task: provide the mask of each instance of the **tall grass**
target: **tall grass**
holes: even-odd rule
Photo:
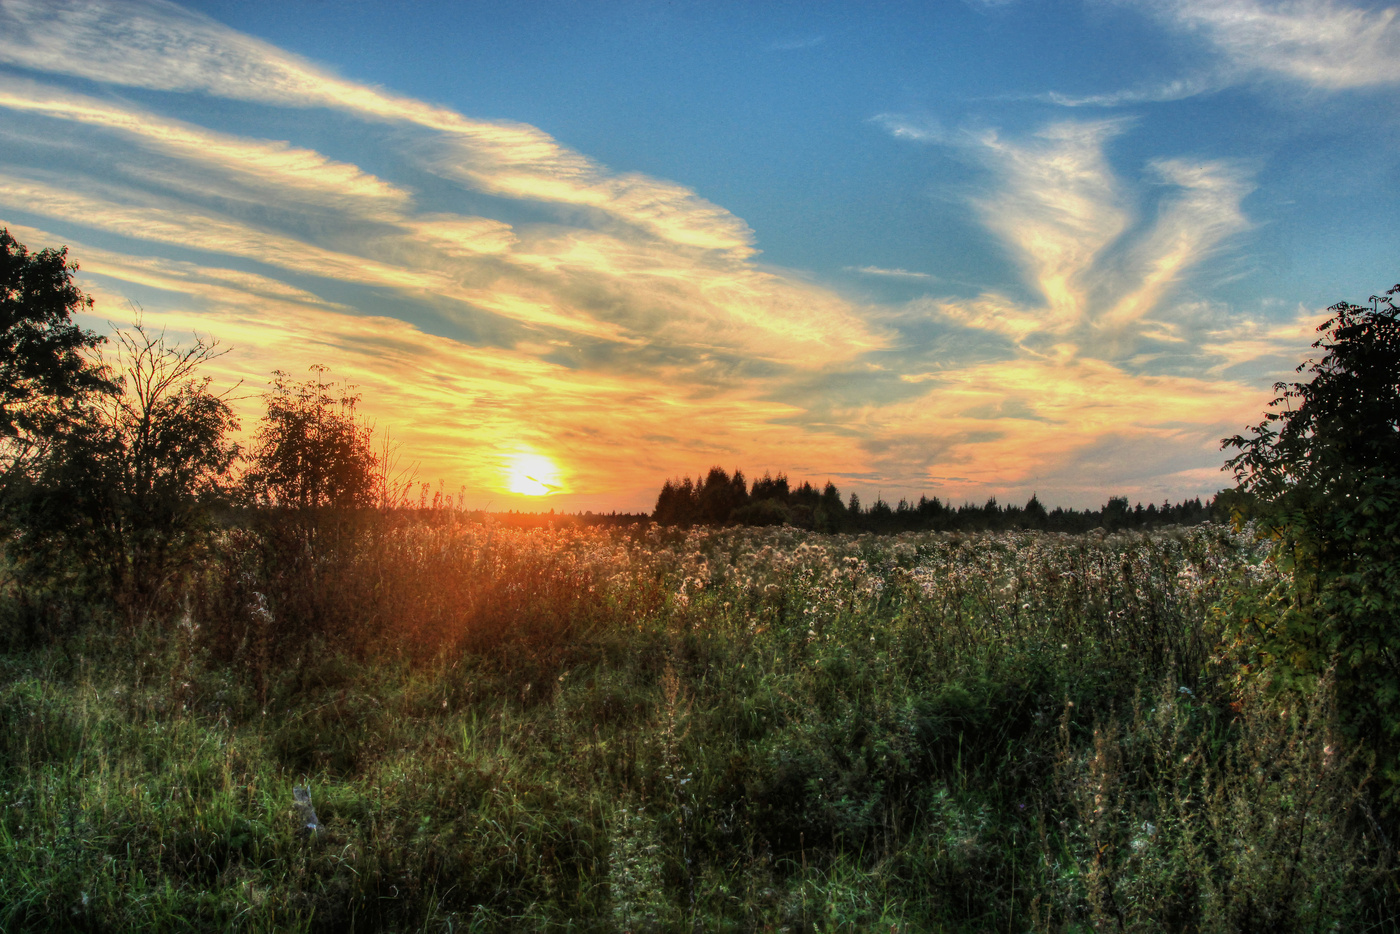
[[[0,929],[298,930],[1283,931],[1395,929],[1395,885],[1386,820],[1371,811],[1366,763],[1335,735],[1327,685],[1310,696],[1269,694],[1238,683],[1213,635],[1211,612],[1228,577],[1258,560],[1242,538],[1214,525],[1152,534],[818,536],[789,529],[692,531],[503,528],[442,517],[432,522],[379,520],[232,530],[221,539],[178,618],[126,637],[95,628],[57,644],[0,659]],[[292,807],[292,786],[308,785],[323,828],[307,836]]]

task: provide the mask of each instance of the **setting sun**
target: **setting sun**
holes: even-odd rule
[[[561,491],[560,472],[556,464],[546,456],[533,453],[524,453],[513,456],[507,463],[506,470],[508,481],[508,490],[513,493],[530,496],[543,496]]]

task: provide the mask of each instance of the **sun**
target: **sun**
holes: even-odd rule
[[[521,453],[511,457],[506,466],[509,492],[530,496],[544,496],[562,491],[559,467],[548,457],[534,453]]]

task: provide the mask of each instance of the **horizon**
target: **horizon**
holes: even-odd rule
[[[103,334],[141,314],[147,327],[214,338],[230,350],[207,370],[223,387],[244,380],[238,409],[248,436],[273,369],[300,379],[318,362],[363,394],[362,412],[394,441],[421,481],[467,491],[468,508],[503,512],[650,513],[662,482],[711,467],[829,480],[862,500],[1025,503],[1092,511],[1113,495],[1146,504],[1208,498],[1231,484],[1219,440],[1260,422],[1279,382],[1305,359],[1327,307],[1392,285],[1398,236],[1379,223],[1400,198],[1394,10],[1322,0],[1036,3],[1014,1],[860,7],[631,2],[479,7],[424,1],[409,14],[376,4],[0,0],[0,223],[31,250],[65,246],[97,308],[80,323]]]

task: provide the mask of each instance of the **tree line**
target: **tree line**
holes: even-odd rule
[[[794,485],[785,474],[766,474],[749,485],[741,469],[731,474],[718,465],[693,481],[689,476],[664,481],[651,518],[660,525],[687,527],[698,525],[789,525],[822,532],[983,531],[1026,529],[1073,533],[1094,530],[1149,529],[1172,525],[1191,525],[1215,519],[1228,519],[1233,500],[1227,492],[1204,504],[1198,497],[1173,504],[1130,505],[1126,497],[1113,497],[1098,510],[1047,509],[1034,494],[1024,505],[1000,504],[994,496],[981,505],[966,502],[957,507],[936,497],[921,496],[916,503],[902,498],[893,506],[880,497],[866,507],[854,492],[846,500],[830,480],[819,489],[807,481]]]

